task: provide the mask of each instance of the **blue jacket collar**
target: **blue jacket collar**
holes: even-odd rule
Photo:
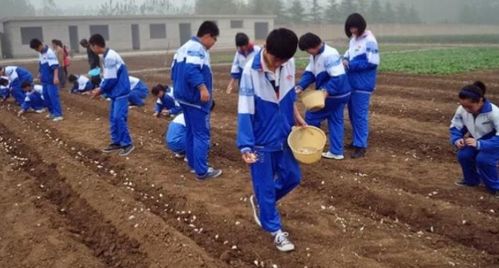
[[[41,51],[42,54],[48,53],[47,52],[49,48],[48,45],[45,45],[43,49]]]
[[[492,106],[489,100],[488,99],[484,99],[484,104],[481,110],[480,109],[480,114],[487,113],[491,112],[492,110]]]
[[[323,43],[318,53],[318,55],[322,54],[325,50],[326,45],[327,44]]]
[[[111,49],[107,48],[103,56],[105,58],[110,50]]]
[[[252,67],[254,70],[263,71],[262,61],[263,53],[264,49],[262,49],[261,51],[254,56],[253,61]]]

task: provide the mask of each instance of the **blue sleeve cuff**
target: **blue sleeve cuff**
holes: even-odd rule
[[[240,149],[240,151],[242,154],[249,153],[253,151],[250,147],[242,147],[244,148]]]

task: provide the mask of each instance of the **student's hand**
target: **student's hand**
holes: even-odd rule
[[[159,112],[156,112],[152,115],[155,117],[159,117],[160,113],[159,115]]]
[[[464,139],[460,139],[456,141],[454,145],[459,149],[461,149],[465,147],[466,145]]]
[[[18,118],[19,117],[23,114],[24,114],[24,110],[20,110],[17,114]]]
[[[58,77],[54,77],[53,83],[55,84],[53,85],[59,85],[60,82]]]
[[[163,110],[161,113],[162,116],[169,116],[170,114],[170,110]]]
[[[252,164],[256,163],[258,159],[256,154],[253,152],[245,152],[247,153],[243,153],[242,156],[243,161],[247,164]]]
[[[477,143],[476,139],[472,138],[467,138],[465,141],[465,144],[468,146],[477,148],[475,147],[477,147]]]
[[[100,88],[98,88],[93,90],[92,89],[90,96],[91,94],[91,98],[96,99],[101,95],[101,93]]]
[[[200,97],[201,101],[206,103],[207,102],[210,100],[210,94],[207,88],[205,87],[207,86],[202,86],[200,89]]]
[[[304,119],[302,119],[304,118],[300,116],[296,118],[295,119],[296,126],[300,127],[304,127],[308,126],[308,125]]]
[[[226,94],[231,94],[231,93],[234,88],[234,86],[235,80],[233,79],[232,78],[228,85],[226,90]]]
[[[330,95],[328,93],[325,89],[321,89],[322,92],[324,96],[324,98],[326,98]]]
[[[297,95],[298,94],[299,94],[303,92],[303,88],[301,86],[297,85],[294,87],[294,89]]]
[[[349,61],[347,60],[343,60],[342,62],[344,67],[347,69],[349,68]]]

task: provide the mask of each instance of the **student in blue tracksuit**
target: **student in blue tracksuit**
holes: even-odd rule
[[[78,75],[70,74],[68,77],[68,82],[72,84],[72,88],[70,89],[71,93],[79,94],[87,92],[93,90],[95,87],[91,80],[84,75]]]
[[[293,57],[297,49],[298,39],[295,33],[287,29],[281,28],[271,31],[266,40],[266,46],[250,60],[243,70],[239,93],[237,141],[244,162],[250,165],[254,194],[250,199],[255,220],[263,229],[273,235],[275,245],[279,251],[291,251],[295,248],[288,238],[288,233],[283,231],[280,217],[277,207],[277,202],[299,185],[301,178],[300,168],[287,143],[287,138],[294,124],[306,125],[296,106],[295,77],[295,65]]]
[[[158,97],[155,105],[155,109],[154,116],[159,117],[162,115],[173,117],[182,112],[182,108],[181,108],[179,103],[175,101],[174,96],[173,98],[174,93],[173,92],[174,90],[167,85],[158,84],[150,90],[153,96]]]
[[[148,93],[148,89],[146,84],[138,78],[131,76],[129,76],[130,84],[131,90],[130,88],[129,101],[129,105],[132,106],[143,106],[147,97]]]
[[[234,57],[233,63],[231,69],[231,81],[230,81],[226,91],[227,94],[230,94],[234,88],[236,84],[239,84],[240,78],[245,65],[248,61],[250,59],[261,50],[261,47],[253,44],[249,39],[249,37],[244,33],[237,33],[235,37],[235,41],[237,49],[237,51]]]
[[[92,50],[98,55],[103,54],[104,69],[103,80],[98,88],[92,92],[92,96],[96,98],[104,93],[110,100],[110,124],[111,144],[101,151],[108,153],[119,151],[119,156],[128,156],[135,148],[129,133],[128,126],[128,99],[130,91],[130,82],[127,67],[119,54],[115,51],[106,47],[105,39],[99,34],[95,34],[90,37],[89,43]]]
[[[459,100],[460,104],[452,120],[450,128],[450,142],[458,148],[458,159],[461,166],[464,178],[456,183],[457,185],[473,187],[479,185],[482,181],[488,190],[496,197],[499,198],[499,179],[497,170],[497,166],[499,162],[499,108],[495,105],[485,98],[486,86],[481,82],[475,82],[474,84],[463,87],[459,94]]]
[[[351,158],[359,158],[365,156],[368,145],[368,140],[369,126],[368,122],[370,101],[371,96],[376,87],[377,69],[380,62],[379,50],[377,41],[371,31],[366,30],[366,22],[360,14],[355,13],[349,16],[345,24],[345,30],[346,34],[350,39],[349,47],[344,56],[344,63],[352,90],[351,98],[348,104],[349,115],[352,127],[353,140],[352,144],[354,151]]]
[[[184,115],[187,129],[186,146],[186,155],[190,169],[195,171],[198,180],[203,180],[220,176],[223,170],[214,168],[208,166],[208,159],[210,144],[210,109],[212,100],[212,91],[213,87],[209,49],[216,43],[219,32],[218,26],[213,21],[205,21],[200,25],[197,35],[187,42],[177,50],[172,71],[172,77],[174,84],[174,94],[175,98],[181,105]]]
[[[43,94],[45,102],[49,112],[48,118],[52,118],[54,122],[63,120],[62,114],[63,115],[60,101],[58,84],[59,86],[59,65],[57,57],[53,50],[47,46],[43,44],[40,40],[36,39],[32,39],[30,43],[30,47],[34,50],[40,53],[39,75],[43,88]]]
[[[43,97],[43,87],[40,85],[34,85],[29,82],[24,82],[21,86],[25,94],[25,99],[21,106],[21,110],[18,112],[18,116],[20,116],[31,109],[37,113],[43,113],[45,110],[45,103]]]
[[[299,44],[300,50],[305,51],[310,55],[309,63],[306,68],[296,89],[300,92],[315,82],[315,86],[316,90],[322,90],[326,98],[324,108],[318,111],[307,111],[305,119],[307,124],[320,127],[322,121],[327,120],[329,131],[329,150],[321,155],[325,158],[339,160],[344,159],[343,151],[344,125],[344,109],[350,98],[351,88],[342,61],[341,57],[337,50],[322,42],[319,36],[312,33],[307,33],[300,37]]]
[[[24,92],[21,87],[24,82],[28,82],[33,83],[33,77],[31,73],[26,69],[22,67],[14,66],[0,66],[0,76],[4,76],[8,78],[10,83],[11,93],[15,100],[18,105],[21,105],[24,101],[25,96]]]
[[[10,85],[8,77],[0,76],[0,99],[3,103],[4,102],[10,97]]]

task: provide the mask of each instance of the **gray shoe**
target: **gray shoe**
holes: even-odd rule
[[[274,243],[278,250],[282,252],[289,252],[294,250],[295,248],[294,244],[288,239],[289,234],[286,232],[279,231],[275,236],[274,239]]]
[[[129,155],[135,148],[136,147],[132,144],[129,145],[124,147],[123,147],[119,154],[119,156],[125,157]]]
[[[199,176],[197,176],[197,180],[202,181],[207,180],[213,178],[219,177],[223,173],[221,169],[214,169],[213,167],[209,167],[208,170],[205,175]]]
[[[106,147],[107,148],[102,149],[102,152],[106,153],[110,153],[121,150],[123,147],[121,145],[117,144],[111,144]]]

